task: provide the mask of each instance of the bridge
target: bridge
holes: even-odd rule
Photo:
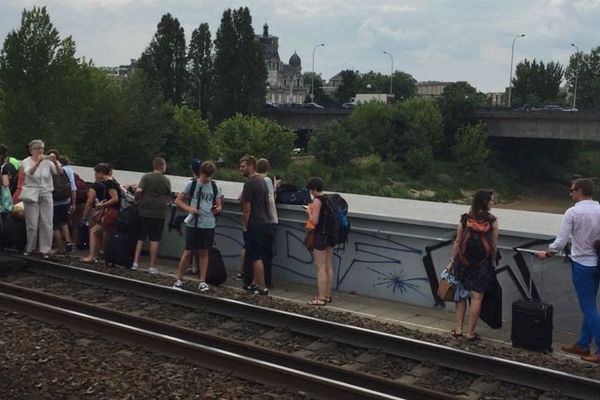
[[[506,111],[479,111],[476,116],[487,126],[489,137],[523,138],[569,140],[583,140],[600,141],[600,113],[574,112],[567,112],[555,111],[551,112],[541,111],[524,112]],[[318,129],[327,123],[336,120],[341,121],[351,114],[352,110],[340,109],[314,109],[274,108],[262,110],[261,116],[275,121],[289,128],[297,131]]]

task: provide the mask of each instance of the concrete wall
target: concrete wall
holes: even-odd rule
[[[435,294],[438,275],[448,263],[450,246],[460,215],[468,210],[468,206],[348,194],[344,196],[349,203],[352,228],[349,241],[344,248],[336,251],[334,259],[334,290],[397,301],[426,307],[444,307]],[[503,289],[503,319],[511,320],[511,304],[527,290],[528,271],[519,268],[513,257],[518,253],[512,249],[537,239],[551,239],[560,226],[561,215],[498,209],[493,211],[500,223],[500,254],[503,256],[496,274]],[[312,254],[303,247],[305,212],[300,206],[280,205],[273,263],[273,284],[280,287],[289,282],[316,285]],[[545,301],[553,303],[555,310],[555,325],[557,330],[566,331],[579,329],[580,321],[576,299],[570,280],[570,268],[560,256],[543,262],[533,260],[531,254],[525,253],[524,260],[532,272],[534,290]],[[215,243],[221,251],[231,276],[238,270],[242,238],[240,208],[237,199],[243,184],[232,182],[218,182],[226,197],[225,212],[219,217]],[[178,258],[184,246],[183,237],[174,230],[165,234],[161,246],[161,255]],[[115,177],[122,184],[138,182],[141,174],[115,170]],[[179,191],[190,178],[170,176],[174,191]],[[76,168],[85,180],[92,179],[90,168]],[[169,209],[166,214],[167,222],[173,210]]]

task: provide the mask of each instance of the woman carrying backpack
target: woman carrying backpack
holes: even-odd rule
[[[317,274],[318,295],[306,303],[309,305],[318,306],[324,306],[332,301],[331,290],[333,279],[333,245],[324,232],[323,225],[325,221],[324,214],[324,205],[325,199],[322,194],[324,183],[320,178],[314,177],[309,180],[306,186],[313,200],[306,210],[308,217],[306,224],[307,234],[306,244],[308,249],[312,250]]]
[[[480,190],[475,193],[469,213],[463,214],[457,228],[456,240],[452,249],[448,268],[453,268],[453,273],[466,290],[457,290],[455,307],[456,327],[451,333],[456,338],[463,338],[463,328],[467,304],[467,298],[470,298],[468,329],[464,337],[469,341],[479,340],[480,336],[475,331],[476,324],[479,318],[483,296],[493,283],[495,272],[499,224],[497,218],[490,213],[494,198],[493,192],[488,190]]]

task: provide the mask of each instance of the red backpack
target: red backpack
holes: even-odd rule
[[[460,248],[459,249],[459,259],[462,265],[466,267],[471,266],[480,266],[490,257],[491,251],[491,246],[488,238],[488,234],[491,229],[491,224],[487,221],[479,221],[469,216],[463,224],[463,229]]]
[[[75,183],[77,191],[76,192],[76,204],[82,204],[86,202],[87,201],[88,193],[88,186],[86,182],[76,173],[74,173]]]

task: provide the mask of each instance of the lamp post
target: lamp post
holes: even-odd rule
[[[573,43],[571,43],[571,46],[576,48],[577,52],[577,63],[575,75],[575,79],[573,95],[572,110],[573,111],[575,110],[576,106],[577,87],[578,85],[578,73],[580,64],[579,59],[579,48]]]
[[[513,63],[514,50],[515,42],[519,37],[525,37],[525,34],[520,34],[516,36],[515,36],[512,42],[511,58],[510,69],[509,85],[508,102],[508,106],[510,109],[511,104],[512,84]]]
[[[311,102],[314,102],[314,76],[315,78],[314,66],[315,52],[318,47],[322,47],[325,45],[322,43],[315,46],[314,46],[312,54],[312,67],[311,86],[311,92],[310,94]]]
[[[385,51],[383,51],[383,54],[385,54],[389,56],[391,60],[391,64],[390,83],[390,87],[389,94],[392,95],[393,93],[393,66],[394,62],[393,61],[393,57],[389,52]]]

